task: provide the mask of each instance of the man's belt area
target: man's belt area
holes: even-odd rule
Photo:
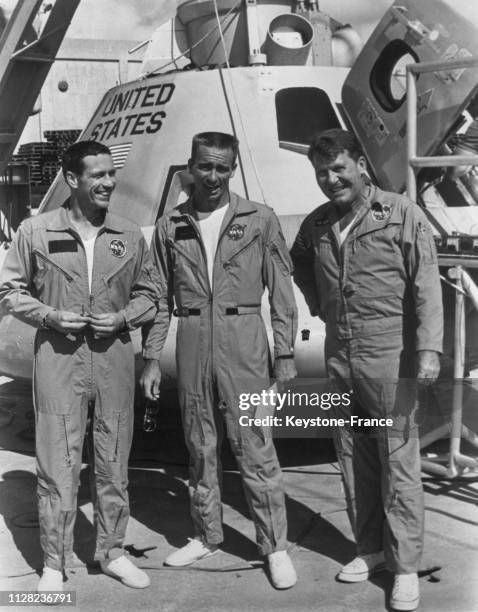
[[[237,316],[251,314],[261,314],[261,307],[260,303],[255,305],[245,305],[230,307],[226,307],[224,310],[224,314],[228,316]],[[175,308],[173,311],[173,315],[176,317],[180,317],[199,316],[201,313],[201,309],[197,308],[188,308],[182,307],[180,308]]]

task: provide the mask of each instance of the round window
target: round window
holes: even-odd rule
[[[395,112],[403,103],[406,97],[406,68],[407,64],[418,62],[418,57],[410,47],[403,40],[393,40],[385,47],[373,66],[370,76],[370,86],[376,98],[383,109],[389,112]]]

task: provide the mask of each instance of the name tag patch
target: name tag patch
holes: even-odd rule
[[[48,241],[48,248],[49,254],[59,253],[66,252],[78,252],[78,244],[76,240],[56,240],[54,241]]]
[[[177,241],[183,240],[194,239],[197,237],[195,231],[193,227],[188,225],[189,226],[185,226],[177,227],[175,232],[175,236],[174,240]]]

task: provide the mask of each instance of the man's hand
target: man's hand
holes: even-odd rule
[[[140,385],[145,398],[152,401],[158,400],[160,393],[159,386],[160,388],[161,373],[159,360],[153,359],[148,359],[142,373],[140,380]]]
[[[90,317],[67,311],[55,310],[48,313],[46,320],[46,326],[55,330],[65,335],[83,330],[90,322]]]
[[[125,328],[125,319],[121,313],[105,313],[103,314],[91,314],[89,319],[91,328],[94,332],[95,338],[101,338],[110,336]]]
[[[417,351],[418,366],[417,377],[419,384],[427,386],[432,384],[437,379],[440,369],[439,352],[427,350]]]
[[[284,359],[276,358],[274,363],[273,374],[273,378],[280,382],[284,383],[296,377],[297,375],[297,371],[295,365],[294,359]]]

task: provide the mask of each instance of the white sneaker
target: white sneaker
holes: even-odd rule
[[[378,572],[383,571],[386,567],[383,550],[381,552],[358,556],[342,568],[337,577],[341,581],[349,583],[361,582],[367,580],[372,575]]]
[[[103,573],[120,580],[123,584],[132,588],[147,588],[150,584],[150,578],[144,571],[138,568],[124,555],[116,558],[117,559],[101,561],[100,564]]]
[[[410,574],[399,574],[395,575],[391,598],[390,601],[390,607],[396,610],[403,611],[411,611],[417,609],[419,602],[419,585],[417,573],[412,573]]]
[[[188,538],[188,544],[177,550],[169,555],[163,563],[168,566],[180,567],[189,565],[199,560],[210,556],[218,552],[218,547],[213,545],[206,545],[201,539],[193,538]]]
[[[45,566],[41,577],[38,584],[37,592],[50,592],[48,591],[58,592],[63,591],[63,572],[58,570],[53,569],[49,567]]]
[[[295,585],[297,581],[297,574],[287,551],[276,551],[267,555],[268,562],[271,580],[274,587],[278,589],[288,589]]]

